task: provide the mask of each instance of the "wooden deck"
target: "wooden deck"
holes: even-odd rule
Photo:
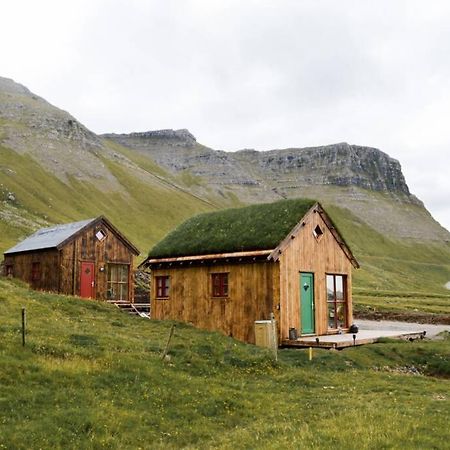
[[[426,333],[423,331],[410,331],[406,332],[403,330],[360,330],[358,333],[354,334],[349,333],[341,334],[314,336],[300,337],[296,340],[286,340],[282,342],[282,347],[301,347],[299,348],[311,347],[331,349],[340,349],[348,347],[369,344],[377,342],[383,338],[411,340],[423,339]]]

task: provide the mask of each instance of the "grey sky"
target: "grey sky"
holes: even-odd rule
[[[0,35],[2,53],[0,75],[15,79],[60,108],[67,110],[95,132],[126,132],[165,128],[188,128],[201,143],[217,149],[234,150],[242,148],[265,149],[319,145],[345,141],[350,143],[377,147],[401,161],[410,190],[421,198],[437,220],[450,230],[450,126],[450,1],[378,0],[269,0],[79,0],[72,2],[61,0],[16,0],[2,5]]]

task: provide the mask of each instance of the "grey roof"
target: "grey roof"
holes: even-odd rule
[[[40,229],[32,235],[27,238],[5,252],[4,254],[10,254],[29,251],[44,249],[54,248],[92,222],[96,220],[96,218],[72,223],[57,225],[47,228]]]

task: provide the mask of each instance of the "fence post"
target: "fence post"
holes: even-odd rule
[[[163,353],[161,359],[163,360],[166,358],[168,351],[170,343],[172,337],[174,332],[175,324],[172,324],[171,328],[170,329],[167,342]]]
[[[273,313],[271,313],[270,318],[271,322],[272,334],[272,345],[274,356],[276,363],[278,360],[278,344],[277,329],[276,324],[275,317]]]
[[[25,346],[26,340],[26,311],[25,307],[22,307],[22,346]]]

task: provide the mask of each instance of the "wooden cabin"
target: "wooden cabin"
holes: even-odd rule
[[[4,267],[5,275],[19,278],[27,282],[35,289],[102,300],[133,302],[134,290],[133,258],[139,254],[137,248],[127,239],[104,217],[97,218],[41,229],[4,253]]]
[[[220,331],[225,334],[249,343],[255,343],[255,321],[269,319],[272,312],[277,320],[280,343],[287,342],[290,335],[317,335],[332,334],[347,330],[352,323],[352,268],[359,266],[350,249],[328,215],[320,204],[311,200],[298,199],[203,214],[190,219],[176,229],[155,246],[140,267],[152,269],[151,293],[152,319],[171,319],[189,322],[201,328]]]

